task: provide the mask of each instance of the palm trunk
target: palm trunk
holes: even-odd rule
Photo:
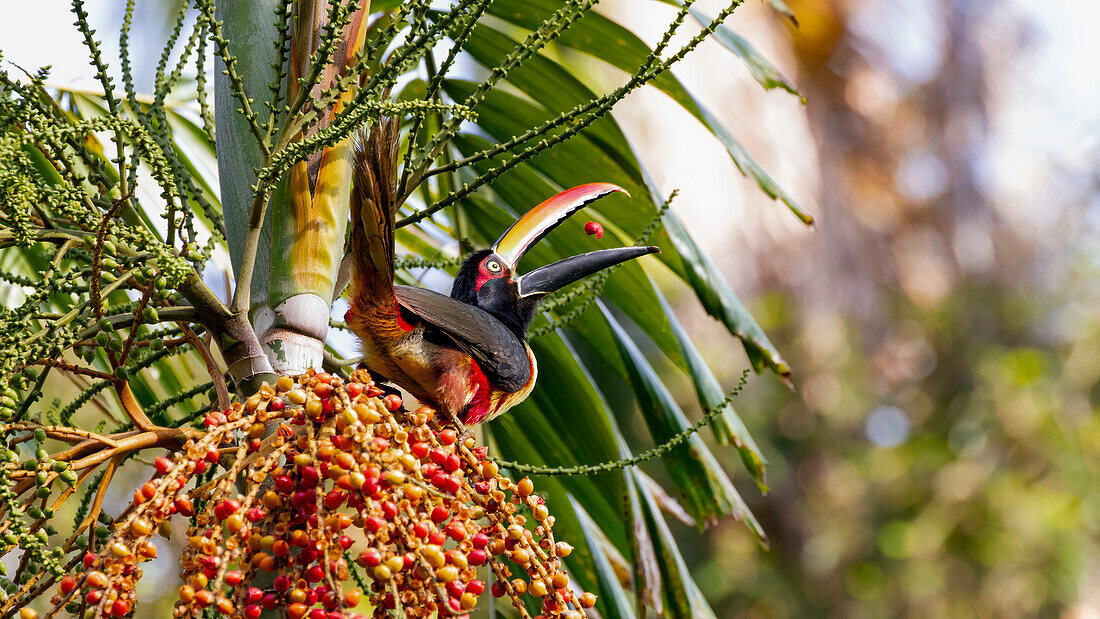
[[[276,373],[299,374],[311,367],[320,368],[337,274],[342,256],[350,196],[353,149],[349,138],[298,163],[279,182],[271,197],[253,272],[249,314],[264,351]],[[277,109],[301,103],[301,78],[307,78],[306,102],[332,86],[357,57],[363,45],[370,0],[362,0],[339,35],[335,53],[317,76],[312,76],[311,56],[322,46],[331,3],[314,0],[300,0],[294,3],[290,39],[290,55]],[[239,272],[244,256],[244,240],[256,179],[254,170],[266,163],[248,124],[237,111],[237,101],[228,94],[228,83],[219,66],[219,93],[217,97],[218,147],[223,202],[234,269]],[[237,2],[220,3],[218,17],[224,20],[223,30],[238,58],[250,59],[250,65],[239,70],[248,96],[259,102],[272,97],[269,86],[278,75],[270,65],[280,66],[279,31],[270,20],[279,2]],[[294,142],[327,127],[353,94],[353,88],[321,113],[316,123],[291,137]],[[260,124],[267,123],[268,107],[253,103]],[[274,135],[285,119],[276,119]]]
[[[296,164],[281,182],[270,209],[273,214],[268,308],[257,319],[257,330],[262,333],[261,340],[276,370],[285,373],[301,373],[311,367],[320,369],[337,274],[342,257],[350,197],[353,149],[349,138]],[[318,0],[302,0],[296,4],[288,76],[287,101],[293,102],[301,96],[299,80],[311,71],[310,58],[323,43],[323,32],[329,17],[329,4]],[[363,0],[341,33],[338,46],[331,62],[324,67],[309,95],[310,99],[331,87],[356,59],[364,41],[369,0]],[[304,133],[293,136],[297,140],[327,128],[355,91],[349,90],[330,107],[320,112],[320,120]]]

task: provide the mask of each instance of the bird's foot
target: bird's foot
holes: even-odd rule
[[[458,443],[461,445],[468,438],[474,436],[474,426],[468,426],[461,421],[455,414],[451,413],[449,416],[451,422],[456,430],[459,434]]]
[[[475,438],[475,426],[462,426],[462,428],[460,431],[460,435],[457,442],[460,445],[464,444],[468,438]]]

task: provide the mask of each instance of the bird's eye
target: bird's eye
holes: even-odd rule
[[[488,271],[492,273],[496,273],[501,271],[501,266],[499,262],[495,259],[491,259],[485,262],[485,266]]]

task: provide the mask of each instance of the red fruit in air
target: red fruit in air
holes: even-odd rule
[[[584,228],[586,234],[592,236],[590,235],[595,235],[597,239],[601,239],[603,234],[603,229],[601,224],[591,221],[589,221]]]

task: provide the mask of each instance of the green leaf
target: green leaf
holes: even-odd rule
[[[545,109],[560,114],[587,103],[598,96],[563,66],[544,55],[536,54],[508,74],[507,81]],[[499,65],[515,49],[519,42],[482,22],[473,31],[463,49],[488,70]],[[625,170],[637,168],[628,142],[612,116],[607,115],[589,124],[581,134],[595,142]]]
[[[653,497],[646,491],[644,482],[635,473],[634,484],[641,498],[640,508],[650,535],[662,576],[664,613],[660,615],[672,617],[714,618],[715,615],[698,589],[683,558],[680,554],[677,543],[663,518]]]
[[[594,568],[598,577],[597,581],[599,589],[597,609],[601,617],[616,618],[634,618],[635,614],[630,604],[630,600],[620,584],[608,558],[601,547],[597,525],[586,512],[582,503],[570,496],[570,501],[576,515],[585,542],[588,547]]]
[[[726,475],[696,433],[683,444],[672,449],[663,458],[666,468],[683,503],[701,529],[723,516],[731,514],[755,522]],[[644,420],[656,444],[663,444],[673,436],[687,429],[690,425],[671,394],[630,337],[606,307],[599,303],[602,314],[613,332],[628,372]]]
[[[723,25],[717,28],[714,33],[715,39],[743,60],[756,81],[760,83],[765,89],[779,88],[799,97],[805,103],[798,91],[779,71],[776,67],[761,54],[745,39]],[[699,10],[693,5],[689,12],[694,19],[704,26],[712,22],[714,18]]]
[[[719,383],[689,337],[683,329],[666,299],[658,292],[661,305],[680,348],[681,353],[688,363],[689,369],[687,373],[691,378],[700,404],[705,412],[720,404],[725,399],[725,395]],[[711,429],[719,443],[735,445],[745,466],[752,475],[761,491],[767,492],[765,473],[766,460],[732,405],[727,403],[721,416],[717,417]]]
[[[729,331],[741,339],[750,362],[758,373],[762,371],[765,365],[770,365],[789,386],[791,370],[751,315],[744,307],[712,260],[698,246],[688,233],[679,217],[670,210],[664,217],[665,226],[684,260],[688,273],[688,280],[709,315],[721,321]]]
[[[588,12],[557,38],[558,43],[594,57],[629,73],[635,72],[651,51],[647,44],[626,28],[595,12]],[[754,180],[769,197],[781,200],[800,220],[809,225],[813,223],[813,217],[803,210],[796,200],[782,189],[712,113],[703,106],[677,79],[671,72],[667,71],[649,82],[672,98],[694,116],[721,141],[738,169]],[[490,5],[487,13],[530,30],[536,29],[560,4],[553,0],[498,0]]]
[[[640,493],[649,491],[643,486],[640,492],[634,478],[637,467],[631,467],[623,470],[623,478],[626,489],[627,517],[632,532],[631,549],[633,560],[634,591],[639,611],[643,614],[646,606],[652,607],[658,616],[663,616],[663,592],[661,568],[642,506]]]

